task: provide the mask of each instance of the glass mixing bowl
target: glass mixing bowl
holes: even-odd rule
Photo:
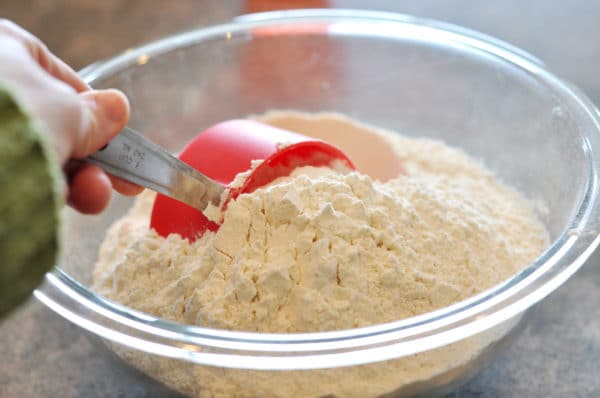
[[[507,281],[465,301],[416,317],[364,328],[321,333],[289,334],[264,334],[228,331],[181,325],[132,310],[98,296],[89,287],[97,251],[106,230],[132,204],[131,199],[116,196],[107,212],[95,218],[66,211],[66,246],[61,261],[36,292],[37,298],[62,316],[101,339],[124,360],[176,390],[192,395],[285,396],[398,396],[447,392],[483,368],[514,335],[529,309],[559,286],[582,265],[598,244],[598,179],[600,142],[598,113],[589,100],[573,86],[551,74],[539,60],[501,41],[455,26],[391,13],[335,10],[305,10],[257,14],[241,17],[228,24],[196,30],[160,40],[83,69],[82,75],[95,88],[117,87],[127,94],[132,104],[131,126],[172,151],[178,151],[195,133],[219,121],[277,109],[292,109],[310,112],[328,110],[404,134],[440,139],[482,160],[498,177],[534,200],[553,242],[537,260]]]

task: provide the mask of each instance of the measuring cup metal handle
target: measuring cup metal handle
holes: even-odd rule
[[[83,160],[98,166],[110,174],[151,189],[202,210],[206,208],[209,201],[215,202],[215,198],[219,197],[223,187],[172,155],[140,134],[129,128],[125,128],[120,134],[115,137],[104,147]]]

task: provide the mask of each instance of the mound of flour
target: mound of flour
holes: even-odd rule
[[[340,173],[324,168],[305,167],[250,194],[243,194],[230,203],[221,228],[215,233],[208,233],[192,244],[175,234],[163,239],[147,227],[154,195],[148,192],[141,195],[129,213],[111,227],[102,246],[94,275],[94,288],[104,296],[141,311],[183,323],[235,330],[263,332],[305,332],[345,329],[392,321],[428,312],[467,298],[508,278],[537,257],[549,242],[546,230],[536,217],[529,202],[517,193],[496,180],[490,172],[458,150],[428,139],[413,139],[371,128],[337,115],[325,114],[313,116],[294,113],[272,113],[261,120],[286,128],[302,125],[301,133],[310,134],[310,126],[327,125],[331,134],[333,125],[341,135],[345,128],[355,131],[353,138],[370,135],[384,141],[402,166],[403,174],[382,182],[359,172]],[[338,145],[349,152],[359,150],[344,148],[343,139]]]

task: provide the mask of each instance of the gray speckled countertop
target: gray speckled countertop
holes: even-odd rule
[[[526,330],[506,352],[468,384],[449,396],[455,398],[490,397],[600,397],[600,253],[597,252],[573,278],[536,308]],[[0,16],[12,19],[41,37],[53,51],[78,68],[132,46],[178,31],[220,22],[244,12],[291,4],[302,7],[342,6],[346,8],[366,8],[365,1],[229,1],[217,2],[190,0],[167,2],[156,0],[36,0],[5,1],[0,1]],[[0,397],[140,397],[174,397],[178,396],[110,358],[105,350],[98,350],[79,328],[63,320],[35,300],[31,300],[0,325]],[[512,43],[538,56],[557,74],[573,82],[586,92],[597,105],[600,101],[600,2],[583,0],[570,1],[552,0],[485,2],[464,0],[448,1],[444,0],[394,1],[375,0],[367,3],[369,8],[395,11],[438,19],[472,28]]]

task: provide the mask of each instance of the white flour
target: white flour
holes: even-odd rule
[[[491,173],[459,151],[430,140],[408,138],[369,128],[336,115],[311,116],[295,113],[272,113],[263,120],[285,128],[333,141],[355,159],[359,170],[381,177],[387,170],[378,170],[372,158],[352,154],[361,150],[366,135],[384,141],[394,158],[395,178],[383,183],[357,172],[339,174],[327,169],[309,167],[296,170],[293,174],[230,203],[219,232],[206,234],[192,245],[174,234],[165,239],[148,229],[153,194],[144,192],[128,215],[116,223],[107,234],[94,275],[95,289],[109,298],[139,310],[180,322],[224,329],[264,332],[302,332],[346,329],[402,319],[452,304],[501,282],[531,262],[548,244],[547,232],[534,215],[531,204],[515,192],[496,181]],[[391,368],[375,372],[368,365],[332,375],[324,385],[325,371],[311,380],[305,372],[295,380],[292,372],[285,383],[295,383],[294,394],[254,372],[219,370],[203,368],[202,387],[189,387],[189,380],[177,382],[177,373],[163,379],[170,385],[185,384],[187,393],[209,396],[310,396],[329,393],[345,396],[372,396],[451,368],[459,359],[449,357],[456,347],[420,361],[416,356],[411,366],[393,361],[377,365]],[[376,387],[361,382],[368,373],[376,379]],[[318,130],[324,126],[334,136],[318,135]],[[256,385],[250,394],[244,378]],[[463,347],[463,360],[474,352]],[[401,169],[407,175],[396,176]]]

